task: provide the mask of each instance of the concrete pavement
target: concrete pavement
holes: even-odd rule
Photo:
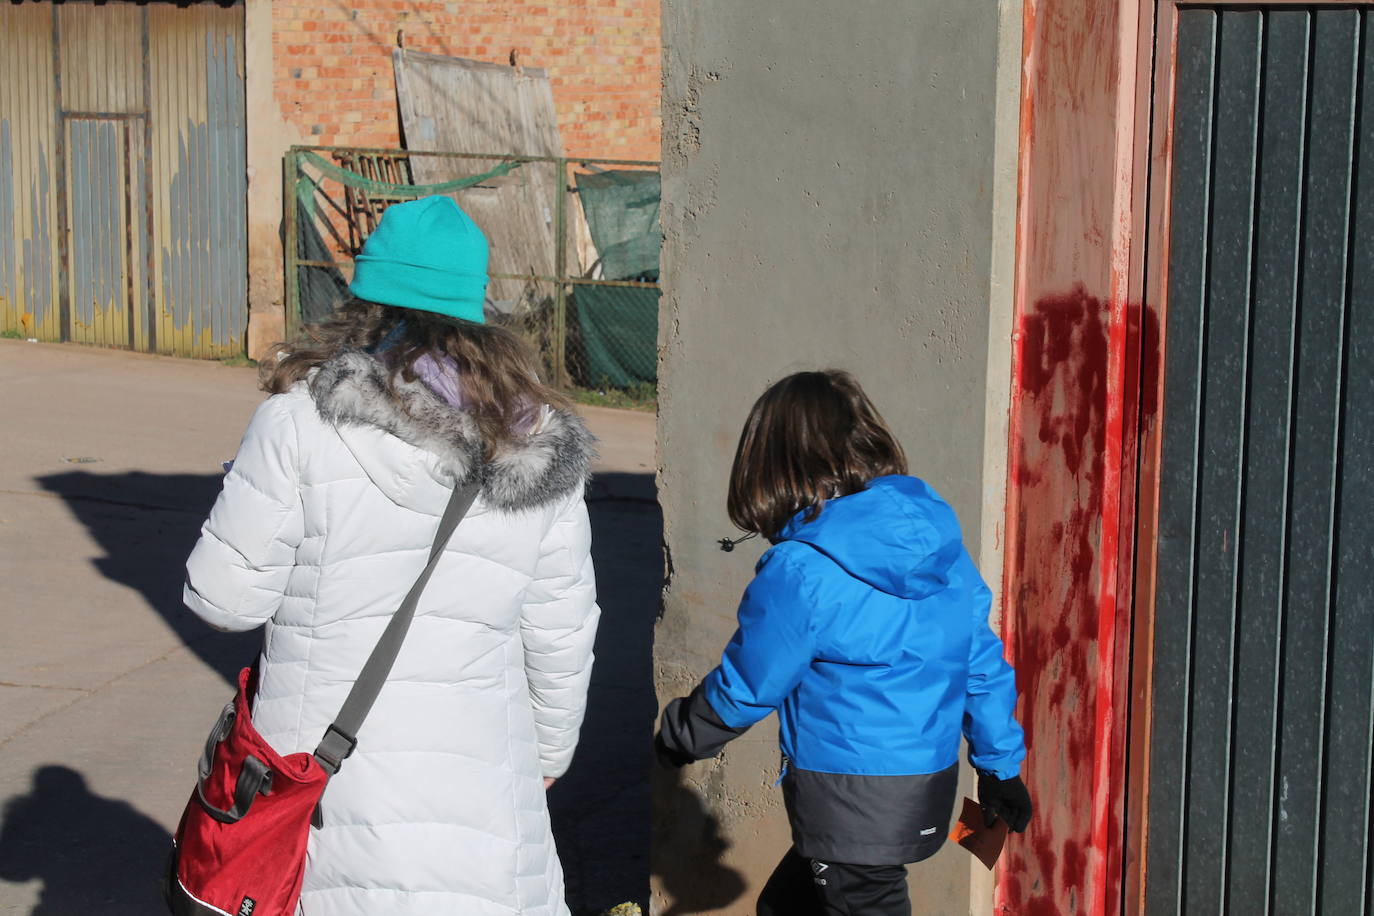
[[[144,914],[160,911],[157,885],[162,857],[192,782],[196,757],[236,669],[252,660],[257,637],[213,633],[179,606],[183,563],[219,485],[220,462],[232,456],[247,419],[260,399],[253,370],[112,351],[0,340],[0,806],[0,912],[60,916],[85,912]],[[574,910],[593,911],[647,895],[648,843],[647,747],[654,710],[649,657],[661,575],[661,520],[653,498],[654,416],[587,407],[584,412],[603,444],[592,501],[596,561],[604,614],[587,723],[575,767],[551,792],[550,801]]]

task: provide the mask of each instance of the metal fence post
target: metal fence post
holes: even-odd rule
[[[283,199],[285,228],[284,277],[285,285],[284,322],[287,339],[292,339],[299,333],[300,319],[300,269],[298,264],[299,252],[298,203],[296,189],[299,154],[293,149],[286,153],[283,160]]]
[[[555,263],[555,325],[554,342],[555,346],[554,363],[555,384],[560,388],[566,387],[568,382],[566,362],[566,220],[567,172],[568,158],[558,158],[555,164],[557,186],[556,190]]]
[[[582,378],[588,364],[584,326],[570,327],[571,300],[578,290],[620,290],[657,289],[657,281],[592,279],[580,275],[576,250],[578,227],[571,227],[570,197],[580,190],[568,181],[571,164],[657,169],[659,163],[652,161],[530,156],[500,153],[464,153],[319,146],[291,146],[283,157],[283,306],[287,336],[298,336],[304,329],[302,270],[340,271],[378,212],[388,203],[411,199],[431,186],[407,186],[387,179],[404,176],[400,166],[424,156],[455,162],[491,160],[538,168],[553,167],[557,184],[551,218],[545,198],[545,219],[554,218],[555,263],[539,271],[528,266],[516,273],[490,270],[490,280],[518,280],[526,290],[553,283],[553,296],[546,300],[541,293],[533,303],[522,301],[525,310],[511,318],[525,334],[536,338],[550,385],[566,389]],[[316,155],[335,158],[341,169],[363,181],[362,199],[354,200],[348,175],[311,175]],[[601,352],[628,347],[629,330],[602,328],[596,340]],[[636,342],[636,353],[653,352],[654,340]],[[604,312],[620,309],[620,300],[602,302]],[[624,392],[639,390],[639,382],[632,382]],[[577,354],[568,354],[571,341],[577,342]],[[329,182],[341,184],[341,192],[333,189]],[[308,205],[301,197],[310,194]]]

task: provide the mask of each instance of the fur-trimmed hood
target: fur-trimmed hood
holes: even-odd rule
[[[586,484],[594,454],[594,438],[581,419],[570,411],[545,408],[531,431],[517,442],[502,446],[492,461],[484,461],[483,441],[476,423],[468,413],[445,402],[420,381],[408,382],[362,351],[344,351],[314,370],[307,385],[322,418],[334,426],[370,478],[395,501],[402,504],[422,503],[435,512],[432,490],[437,483],[446,489],[480,475],[485,503],[503,510],[520,510],[551,502]],[[387,444],[391,436],[412,448],[399,450]]]

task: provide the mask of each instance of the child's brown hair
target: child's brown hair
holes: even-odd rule
[[[727,505],[730,520],[741,529],[774,539],[798,511],[808,510],[808,520],[818,515],[827,500],[856,493],[875,477],[907,473],[905,453],[857,381],[847,371],[831,370],[795,373],[770,386],[753,406],[740,438],[732,469]]]

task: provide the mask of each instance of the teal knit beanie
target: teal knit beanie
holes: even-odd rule
[[[483,232],[450,197],[433,196],[389,206],[357,257],[350,291],[357,298],[380,304],[426,311],[483,324],[489,248]]]

